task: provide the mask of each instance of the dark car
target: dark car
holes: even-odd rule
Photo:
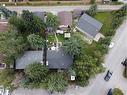
[[[111,72],[108,70],[105,77],[104,78],[105,81],[109,81],[109,80],[111,77],[113,72]]]
[[[106,94],[109,95],[113,95],[112,92],[113,94],[112,89],[109,89],[108,93]]]

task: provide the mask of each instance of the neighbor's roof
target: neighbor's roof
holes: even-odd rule
[[[72,24],[72,13],[71,12],[63,11],[62,12],[58,12],[58,16],[60,23],[60,25],[62,25],[69,26],[67,25],[71,26]]]
[[[57,51],[53,50],[48,50],[47,54],[48,66],[49,69],[64,69],[68,68],[72,65],[73,61],[72,57],[67,54],[61,49]],[[25,69],[27,65],[31,64],[35,62],[39,62],[40,63],[43,59],[43,51],[26,51],[23,56],[19,57],[16,61],[16,69]]]
[[[45,14],[45,12],[36,11],[32,13],[37,16],[42,20],[44,20]]]
[[[95,19],[86,14],[83,14],[79,20],[76,26],[81,30],[83,30],[81,32],[85,33],[93,37],[95,37],[97,35],[101,28],[103,24]]]
[[[73,18],[76,18],[81,16],[82,12],[82,10],[80,9],[74,9],[73,12]]]

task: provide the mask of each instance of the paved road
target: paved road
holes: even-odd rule
[[[34,11],[45,11],[52,12],[67,11],[72,11],[74,9],[82,9],[86,10],[89,9],[90,5],[83,5],[79,6],[33,6],[35,7],[31,6],[14,6],[6,7],[9,9],[15,11],[21,12],[23,10],[29,10],[33,12]],[[106,10],[111,10],[109,11],[114,10],[120,9],[119,8],[123,5],[98,5],[98,9],[101,11]]]
[[[127,79],[123,78],[122,74],[123,72],[123,66],[120,64],[122,60],[126,57],[127,57],[127,20],[126,20],[117,31],[113,39],[113,42],[115,42],[115,46],[108,52],[110,53],[106,55],[105,59],[105,63],[106,69],[111,69],[109,70],[113,71],[113,75],[110,80],[111,81],[106,82],[104,81],[104,77],[106,73],[106,72],[99,74],[94,78],[92,79],[89,86],[83,88],[81,87],[76,88],[72,87],[69,87],[69,88],[66,93],[67,94],[60,94],[56,93],[52,95],[106,95],[107,92],[109,88],[117,88],[117,87],[123,90],[124,94],[125,95],[127,95],[127,94],[124,93],[127,93]],[[12,95],[50,95],[44,90],[32,90],[24,89],[18,88],[20,89],[15,90]]]
[[[89,91],[87,95],[106,95],[107,91],[109,88],[113,88],[117,87],[122,89],[124,93],[124,95],[125,95],[126,92],[127,94],[127,84],[126,86],[127,80],[122,76],[123,70],[123,66],[119,63],[121,63],[126,56],[127,58],[127,19],[122,26],[118,29],[116,34],[114,38],[113,37],[113,42],[115,42],[115,44],[114,48],[110,50],[108,55],[106,56],[105,63],[106,68],[111,70],[112,72],[113,70],[113,76],[112,76],[110,81],[109,82],[105,82],[104,79],[105,73],[98,75],[94,83],[93,82],[93,86]]]

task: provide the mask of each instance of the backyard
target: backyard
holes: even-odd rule
[[[99,31],[103,33],[101,34],[105,34],[104,35],[108,32],[110,32],[111,28],[112,19],[112,15],[111,12],[98,12],[95,16],[95,18],[101,22],[102,24],[103,22],[103,26],[101,30]]]

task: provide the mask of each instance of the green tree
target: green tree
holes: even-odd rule
[[[23,34],[30,35],[28,34],[35,33],[42,33],[44,29],[45,25],[43,21],[38,17],[33,14],[34,13],[27,11],[29,10],[24,10],[21,12],[23,12],[21,16],[22,17],[17,17],[15,16],[11,18],[10,17],[9,23],[15,27],[16,27],[17,30]]]
[[[26,67],[25,72],[26,76],[31,80],[29,81],[35,82],[39,82],[44,79],[47,74],[48,70],[46,66],[39,63],[34,62],[36,63],[31,64]]]
[[[31,48],[36,49],[42,49],[44,41],[44,39],[38,35],[32,34],[30,34],[27,38],[27,39],[30,44]]]
[[[18,55],[19,54],[26,49],[27,44],[25,42],[23,38],[24,37],[19,36],[16,31],[12,31],[8,32],[1,32],[0,35],[0,53],[4,54],[6,58],[5,57],[5,62],[8,63],[12,63],[12,62]]]
[[[57,29],[59,23],[58,18],[57,16],[52,14],[53,13],[47,13],[46,23],[47,27],[52,27],[54,31],[55,30]]]
[[[90,9],[86,11],[87,14],[93,17],[96,15],[97,11],[97,4],[93,4],[90,8]]]
[[[98,64],[98,60],[97,59],[85,54],[83,55],[80,56],[80,58],[79,56],[75,62],[74,66],[73,64],[73,69],[75,70],[76,74],[76,80],[78,84],[82,86],[87,85],[89,80],[91,76],[93,76],[101,71],[100,66],[102,65]]]
[[[74,37],[69,38],[71,39],[65,40],[64,44],[63,42],[63,47],[65,51],[66,52],[72,56],[74,57],[78,56],[81,52],[81,49],[80,40]]]
[[[113,90],[113,95],[124,95],[122,91],[120,89],[116,88]]]
[[[64,77],[64,74],[62,73],[53,73],[48,76],[47,89],[52,92],[55,91],[60,92],[65,90],[67,86],[68,82],[67,81]]]
[[[1,71],[0,72],[0,85],[2,85],[6,87],[10,87],[12,82],[14,78],[14,71],[9,69],[5,69]]]
[[[36,16],[31,12],[28,11],[28,10],[24,10],[21,12],[23,12],[21,16],[25,23],[27,33],[28,32],[37,33],[38,32],[42,32],[44,28],[44,24],[40,18]]]
[[[26,28],[25,23],[22,18],[15,16],[13,16],[9,18],[9,23],[14,26],[17,30],[17,31],[21,33],[22,32],[26,31]]]
[[[17,13],[15,11],[11,11],[4,7],[0,6],[0,10],[6,18],[8,18],[15,15],[16,17]]]

